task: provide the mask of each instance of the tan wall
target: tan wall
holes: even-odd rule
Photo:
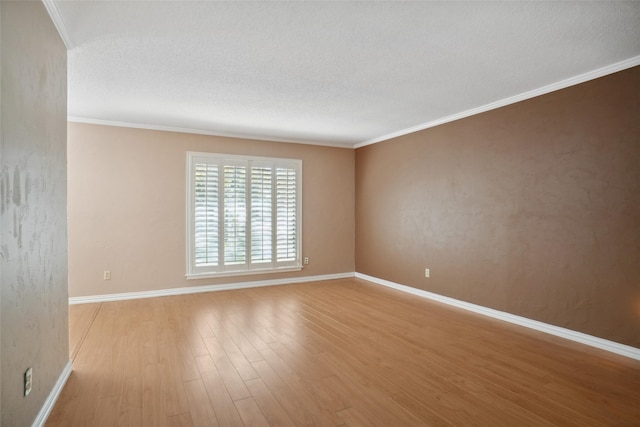
[[[42,2],[2,2],[1,7],[1,142],[0,147],[1,163],[0,205],[1,215],[0,241],[1,329],[1,426],[31,426],[69,359],[68,322],[66,208],[66,107],[67,99],[66,50]],[[29,396],[23,398],[23,374],[28,367],[33,367],[33,390]]]
[[[635,346],[640,346],[640,67],[635,68],[517,104],[356,150],[356,268],[358,272]],[[431,279],[424,278],[424,267],[431,268]]]
[[[355,224],[354,151],[349,149],[239,139],[75,123],[68,124],[69,257],[69,296],[84,296],[216,284],[341,273],[354,271]],[[241,276],[212,279],[186,280],[186,151],[214,152],[275,157],[298,158],[303,160],[303,256],[310,258],[310,263],[300,272]],[[111,270],[111,281],[103,281],[103,270]]]

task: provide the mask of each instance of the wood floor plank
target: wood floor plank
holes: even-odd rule
[[[180,369],[180,364],[178,363],[175,346],[169,344],[161,345],[159,350],[160,356],[160,361],[159,365],[162,377],[162,392],[164,399],[164,410],[167,416],[177,415],[188,411],[189,407],[187,400],[186,392]]]
[[[183,381],[188,381],[201,378],[200,377],[192,350],[187,337],[190,331],[189,324],[189,318],[184,311],[185,309],[185,301],[181,300],[165,300],[164,309],[166,313],[170,329],[174,339],[169,344],[173,345]]]
[[[364,415],[356,408],[351,407],[341,410],[337,414],[343,421],[345,426],[352,427],[369,427],[372,425],[369,417]]]
[[[409,425],[417,425],[422,424],[420,420],[411,414],[404,410],[400,410],[387,393],[379,389],[363,384],[360,380],[350,376],[348,372],[343,373],[325,378],[323,381],[326,385],[344,404],[346,408],[354,408],[361,414],[365,414],[372,426],[385,426],[396,425],[400,426]]]
[[[449,426],[454,425],[581,426],[640,425],[640,362],[378,286],[355,278],[330,281],[115,302],[70,309],[70,336],[74,370],[51,413],[46,426],[120,425],[124,426],[267,425],[273,426],[326,425],[408,426],[413,425]]]
[[[256,402],[267,420],[271,426],[290,427],[295,427],[296,424],[294,423],[268,388],[264,383],[261,378],[257,378],[245,382],[246,384]]]
[[[143,388],[142,374],[126,378],[123,387],[123,394],[120,402],[118,424],[120,426],[138,426],[142,425],[143,391],[142,386]]]
[[[264,416],[256,403],[253,398],[247,398],[234,402],[242,419],[245,426],[248,427],[269,427],[269,423]]]
[[[422,405],[420,402],[403,392],[392,396],[391,399],[397,404],[408,412],[424,422],[429,426],[438,427],[442,427],[455,426],[456,424],[448,420],[444,419],[439,410],[435,411],[431,409],[426,405]]]
[[[217,369],[221,376],[232,400],[239,400],[251,397],[240,374],[227,354],[220,344],[215,336],[204,338],[205,344]],[[246,375],[248,380],[257,376],[252,366],[250,372]]]
[[[94,416],[93,425],[97,427],[108,427],[116,425],[118,420],[118,412],[121,396],[119,395],[111,395],[111,396],[100,398]]]
[[[167,427],[193,427],[194,425],[191,417],[191,413],[188,412],[168,417],[167,422]]]
[[[201,379],[196,380],[185,382],[191,416],[192,423],[194,427],[219,426],[216,416],[210,402],[209,397]]]
[[[233,341],[237,349],[241,352],[248,362],[252,362],[262,360],[262,356],[245,335],[244,331],[236,327],[234,323],[229,319],[223,319],[222,326],[226,335]],[[267,348],[267,345],[263,343],[259,343],[263,349]]]
[[[234,337],[239,330],[248,342],[252,345],[254,349],[258,350],[267,348],[268,344],[258,332],[261,328],[261,323],[252,315],[248,317],[246,311],[232,312],[227,316],[232,325],[232,329],[231,332]],[[250,305],[252,311],[256,306]]]
[[[196,361],[202,378],[203,383],[207,392],[212,406],[216,415],[217,421],[220,426],[227,426],[242,425],[241,419],[221,375],[220,374],[210,355],[198,357]]]
[[[215,352],[222,350],[231,362],[242,379],[246,381],[257,377],[257,374],[251,365],[250,359],[246,357],[246,353],[238,347],[222,323],[214,320],[209,320],[210,327],[217,339],[217,343],[211,340],[205,340],[205,343],[216,345],[220,343],[220,349],[216,349]],[[253,356],[257,351],[251,347],[251,351],[248,351],[252,360],[261,360],[261,355]],[[237,338],[238,342],[241,339]],[[208,347],[210,351],[212,350]]]
[[[164,397],[161,390],[164,388],[162,370],[160,364],[147,364],[144,367],[143,384],[142,426],[159,426],[163,427],[167,425],[167,415],[164,410]]]
[[[300,393],[299,389],[292,390],[287,384],[266,361],[257,361],[254,365],[262,380],[269,388],[271,392],[280,403],[287,413],[288,416],[298,425],[332,426],[336,424],[329,418],[325,412],[319,409],[311,397],[305,393]]]
[[[305,381],[284,361],[271,349],[261,351],[265,360],[287,386],[292,393],[305,402],[305,406],[314,408],[314,412],[322,413],[334,425],[340,424],[340,419],[336,416],[335,412],[345,408],[340,400],[335,398],[333,394],[327,390],[323,383],[319,381]]]

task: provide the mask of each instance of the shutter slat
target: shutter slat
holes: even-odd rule
[[[217,265],[218,261],[218,184],[219,174],[217,165],[205,164],[196,164],[194,178],[194,238],[195,266],[213,265]]]
[[[253,166],[251,170],[251,263],[268,263],[272,261],[272,167],[259,167]]]
[[[295,260],[297,255],[296,217],[297,213],[296,201],[297,175],[295,169],[281,168],[277,168],[276,173],[276,192],[277,214],[276,253],[278,262]]]
[[[247,175],[245,166],[238,166],[224,165],[224,172],[224,265],[236,265],[246,263],[246,237],[247,232],[246,227],[246,209]]]

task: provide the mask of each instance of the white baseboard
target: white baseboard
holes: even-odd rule
[[[426,291],[399,284],[382,279],[355,272],[355,277],[361,279],[408,293],[484,315],[490,317],[553,335],[638,360],[640,360],[640,349],[568,329],[519,316],[505,312],[474,304]]]
[[[278,279],[255,281],[233,283],[227,284],[196,286],[165,289],[148,291],[111,294],[77,297],[69,297],[69,305],[77,304],[127,300],[156,297],[218,291],[232,290],[267,286],[271,286],[338,279],[349,278],[353,278],[355,274],[353,271],[344,273],[310,276],[306,276]]]
[[[242,282],[226,284],[185,287],[148,291],[111,294],[69,298],[69,305],[146,298],[165,296],[261,287],[348,278],[356,277],[377,284],[460,308],[490,317],[574,341],[634,359],[640,360],[640,349],[557,326],[519,316],[509,313],[470,303],[423,290],[414,288],[360,273],[348,272],[335,274],[295,277],[282,279]]]
[[[67,381],[72,371],[72,363],[70,359],[65,366],[49,395],[45,401],[31,427],[43,427]]]

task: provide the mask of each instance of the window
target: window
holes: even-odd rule
[[[187,259],[188,265],[187,277],[204,277],[208,276],[259,273],[270,271],[297,270],[301,268],[300,256],[301,242],[301,160],[239,156],[190,152],[187,157],[188,165]]]

